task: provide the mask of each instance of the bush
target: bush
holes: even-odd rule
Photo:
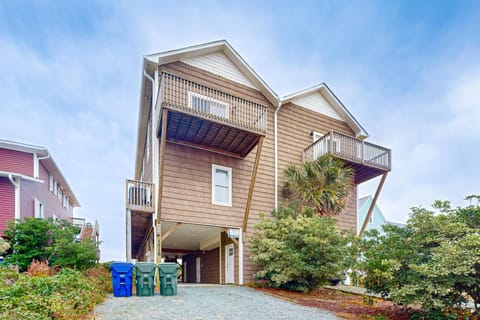
[[[451,209],[448,202],[437,201],[433,206],[441,214],[422,208],[413,208],[407,226],[403,228],[388,226],[384,227],[385,234],[381,235],[377,232],[368,232],[363,242],[363,252],[364,258],[359,267],[367,272],[365,279],[365,285],[369,291],[390,298],[397,304],[407,306],[411,304],[421,305],[423,309],[422,317],[431,318],[438,314],[456,314],[469,297],[473,300],[477,314],[480,310],[480,207],[471,205],[465,208]]]
[[[55,267],[65,267],[79,269],[84,269],[94,266],[96,262],[96,245],[92,240],[76,241],[75,237],[78,233],[78,228],[65,221],[60,221],[54,222],[51,220],[32,218],[25,218],[21,223],[9,222],[8,229],[4,232],[7,240],[11,248],[12,253],[6,256],[5,262],[9,264],[17,265],[21,271],[25,271],[32,261],[48,262],[49,265]]]
[[[265,281],[268,286],[290,290],[306,292],[328,282],[329,279],[335,278],[338,273],[346,269],[344,262],[349,251],[348,245],[352,238],[346,237],[338,232],[335,227],[335,220],[326,217],[320,218],[313,214],[311,208],[304,209],[305,212],[292,214],[291,208],[283,207],[277,212],[271,213],[278,219],[267,219],[262,216],[260,222],[255,226],[250,248],[253,262],[262,268],[256,275],[256,279]]]
[[[4,267],[0,269],[0,279],[13,279],[9,282],[5,281],[0,281],[0,295],[2,299],[0,303],[0,319],[80,319],[86,316],[94,306],[102,301],[109,289],[106,279],[110,279],[109,272],[102,268],[89,271],[95,274],[95,278],[88,277],[78,271],[66,268],[51,276],[42,275],[38,276],[30,276],[26,274],[17,274],[16,278],[11,276],[13,272]]]

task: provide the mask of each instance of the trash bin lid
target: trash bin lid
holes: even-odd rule
[[[132,263],[118,262],[113,262],[110,267],[112,272],[121,273],[127,273],[132,271],[133,269],[133,265]]]
[[[135,269],[138,274],[138,272],[145,273],[151,273],[155,271],[155,267],[156,267],[155,263],[141,262],[137,262],[135,265]]]
[[[178,269],[178,264],[176,263],[162,263],[158,265],[159,271],[162,273],[176,273]]]

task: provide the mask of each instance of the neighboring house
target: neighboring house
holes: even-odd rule
[[[95,242],[97,246],[97,263],[100,259],[100,228],[99,224],[97,220],[95,220],[94,224],[87,222],[84,218],[80,218],[74,217],[72,222],[74,226],[79,227],[80,231],[76,238],[81,241],[82,240],[87,239],[91,240]]]
[[[0,236],[7,227],[7,222],[26,217],[50,218],[67,220],[71,222],[73,217],[73,209],[80,206],[77,199],[48,150],[44,148],[11,141],[0,140]]]
[[[367,231],[370,230],[375,229],[382,233],[383,233],[382,226],[386,224],[399,226],[404,228],[405,224],[388,221],[385,217],[380,209],[377,204],[375,204],[371,215],[365,230]],[[374,198],[370,195],[359,199],[358,202],[358,213],[357,218],[358,216],[357,227],[357,235],[364,222],[367,215],[369,209]]]
[[[323,84],[280,98],[272,90],[225,40],[144,56],[134,180],[126,180],[126,214],[127,260],[152,261],[158,263],[162,260],[182,261],[183,281],[192,282],[241,284],[252,282],[256,268],[251,261],[248,247],[253,227],[259,220],[259,212],[268,214],[282,202],[283,172],[289,164],[300,164],[305,160],[312,160],[328,152],[335,154],[355,170],[354,187],[345,210],[339,217],[338,227],[357,230],[357,185],[380,175],[384,178],[390,170],[391,158],[390,150],[364,141],[369,135],[327,86]]]

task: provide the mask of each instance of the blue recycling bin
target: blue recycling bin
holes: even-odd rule
[[[113,293],[115,297],[130,297],[132,294],[132,288],[133,268],[133,264],[129,263],[121,262],[115,262],[111,264],[112,281]]]

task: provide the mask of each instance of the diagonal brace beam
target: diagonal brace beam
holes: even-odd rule
[[[380,193],[383,187],[385,181],[388,174],[388,172],[385,172],[382,177],[380,181],[373,199],[371,203],[361,229],[359,233],[358,237],[361,238],[366,229],[369,220],[372,214]]]
[[[245,209],[243,224],[242,228],[243,232],[246,232],[248,221],[249,214],[252,200],[253,194],[259,163],[261,153],[263,144],[264,138],[262,135],[259,139],[254,166],[252,171],[252,175],[250,183],[249,192],[247,197],[247,201]]]

